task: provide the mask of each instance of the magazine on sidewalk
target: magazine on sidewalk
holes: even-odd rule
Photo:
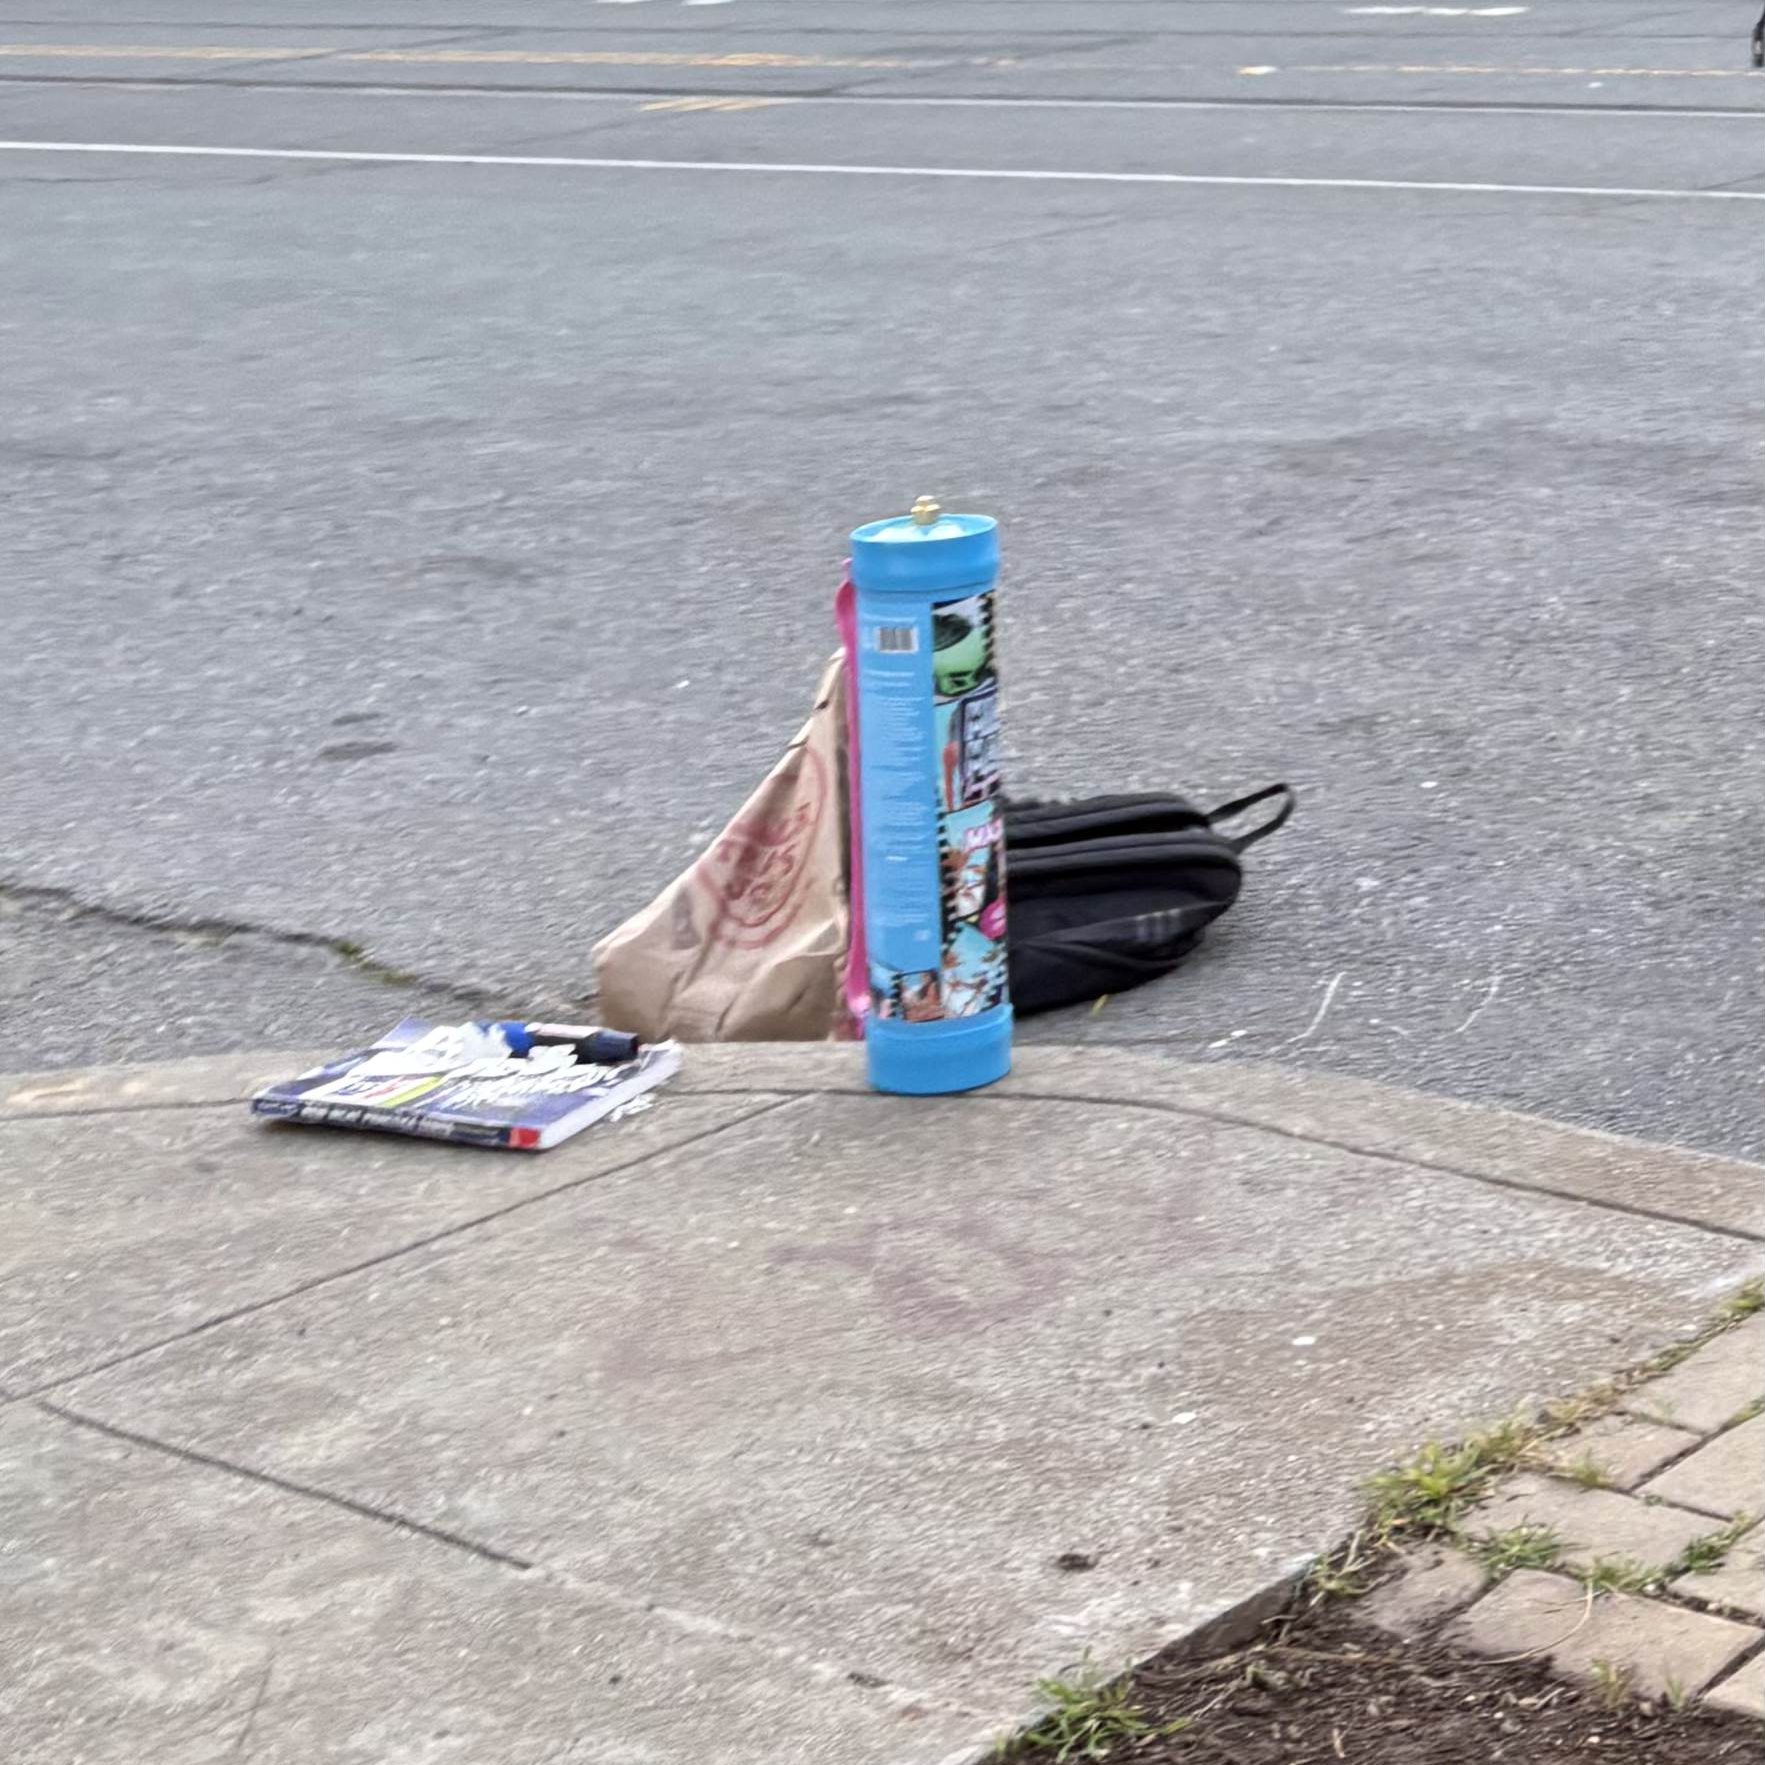
[[[250,1104],[253,1114],[265,1118],[408,1135],[473,1145],[533,1151],[545,1150],[652,1091],[680,1068],[679,1049],[672,1041],[643,1046],[631,1060],[615,1065],[582,1064],[567,1047],[537,1047],[522,1057],[475,1058],[468,1026],[439,1026],[406,1018],[373,1045],[257,1093]]]

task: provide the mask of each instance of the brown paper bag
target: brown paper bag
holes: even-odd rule
[[[601,1022],[652,1039],[672,1037],[689,1042],[828,1039],[853,1034],[841,987],[848,939],[848,858],[844,795],[847,742],[845,666],[837,654],[824,673],[811,715],[771,772],[709,848],[657,898],[594,947]]]

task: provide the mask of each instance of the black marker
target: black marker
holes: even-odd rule
[[[593,1065],[621,1065],[636,1059],[643,1045],[639,1036],[594,1027],[505,1021],[492,1026],[501,1032],[513,1055],[524,1057],[532,1048],[546,1046],[569,1046],[578,1062]]]

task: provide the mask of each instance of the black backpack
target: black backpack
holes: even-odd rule
[[[1009,985],[1014,1010],[1022,1016],[1123,992],[1166,974],[1199,942],[1206,926],[1233,905],[1243,883],[1242,851],[1281,827],[1293,812],[1294,793],[1282,783],[1206,811],[1178,797],[1154,794],[1105,796],[1073,802],[1007,801],[1004,810],[1009,932]],[[1266,822],[1234,838],[1218,831],[1216,824],[1278,797],[1281,806]]]

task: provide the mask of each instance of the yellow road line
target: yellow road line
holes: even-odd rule
[[[744,111],[790,103],[794,100],[774,97],[732,97],[707,95],[666,99],[640,104],[643,111],[673,111],[677,112],[700,111]]]
[[[698,54],[685,52],[569,51],[543,52],[513,51],[384,50],[336,52],[334,59],[346,62],[407,62],[451,64],[675,66],[718,68],[797,69],[839,68],[896,69],[925,64],[890,58],[823,57],[809,55],[757,52]]]
[[[457,66],[659,67],[742,70],[804,70],[827,69],[890,70],[929,69],[959,65],[1005,72],[1018,64],[1014,57],[849,57],[767,52],[694,53],[685,51],[400,49],[357,50],[317,46],[0,44],[0,58],[19,60],[241,62],[325,59],[334,63]],[[1448,64],[1256,64],[1236,68],[1242,78],[1283,74],[1512,77],[1523,78],[1556,77],[1615,79],[1715,79],[1759,77],[1748,68],[1555,67]],[[1041,63],[1045,70],[1099,72],[1135,64]],[[1205,68],[1187,66],[1166,71],[1207,72]]]
[[[0,57],[17,59],[231,61],[323,58],[344,63],[466,65],[656,66],[743,69],[896,69],[938,64],[890,58],[829,57],[759,52],[716,54],[652,51],[576,51],[362,50],[307,46],[257,47],[198,45],[165,46],[0,44]]]

